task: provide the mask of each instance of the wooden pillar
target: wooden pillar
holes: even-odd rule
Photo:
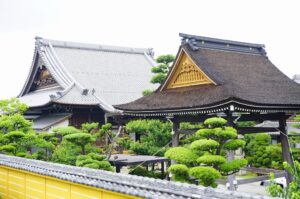
[[[236,190],[236,187],[234,185],[235,178],[235,174],[231,174],[233,175],[228,175],[227,178],[228,184],[227,188],[232,191]],[[232,113],[233,112],[229,111],[226,113],[227,117],[228,126],[229,126],[233,127],[234,125],[232,114]],[[228,151],[227,156],[227,160],[230,161],[234,160],[234,151]]]
[[[178,133],[179,127],[179,122],[177,122],[173,121],[172,130],[172,147],[177,147],[179,144],[179,131]]]
[[[121,169],[122,166],[116,165],[116,173],[120,173]]]
[[[164,179],[164,161],[162,161],[161,164],[161,179]]]
[[[168,159],[166,167],[166,171],[168,171],[169,166],[170,168],[171,163],[170,159],[169,161]],[[170,181],[171,180],[168,172],[167,173],[167,181]]]
[[[151,165],[152,167],[151,169],[153,173],[155,169],[155,163],[151,163],[153,164]]]
[[[294,165],[291,152],[290,153],[290,148],[289,143],[287,130],[286,121],[285,117],[283,116],[279,121],[280,138],[281,142],[282,152],[283,160],[287,162],[289,164],[293,166]],[[292,176],[288,171],[287,174],[287,184],[290,184],[288,183],[292,182]]]

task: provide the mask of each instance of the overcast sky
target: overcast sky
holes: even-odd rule
[[[290,77],[300,72],[299,48],[300,44],[300,20],[299,1],[285,0],[248,0],[209,0],[205,1],[197,0],[185,0],[181,1],[169,0],[109,0],[105,1],[97,0],[69,0],[0,0],[0,65],[1,69],[0,76],[0,99],[18,95],[28,74],[34,52],[34,37],[39,36],[50,39],[123,46],[154,48],[156,55],[168,53],[175,54],[180,43],[179,32],[211,37],[233,40],[265,44],[268,57],[280,70]]]

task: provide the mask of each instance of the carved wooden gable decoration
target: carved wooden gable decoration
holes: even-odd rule
[[[164,88],[169,89],[174,88],[191,86],[205,84],[213,84],[214,82],[208,78],[206,74],[200,69],[184,51],[182,51],[181,54],[176,62],[173,70],[170,77],[167,79],[169,79],[164,87]]]
[[[40,66],[42,67],[39,67],[32,84],[30,90],[31,91],[37,90],[54,86],[58,85],[57,83],[45,66]]]

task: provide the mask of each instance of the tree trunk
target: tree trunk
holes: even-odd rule
[[[81,146],[82,152],[81,151],[82,155],[85,155],[86,151],[85,153],[85,145],[83,145]]]

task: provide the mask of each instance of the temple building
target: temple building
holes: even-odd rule
[[[108,114],[114,114],[118,112],[112,105],[130,102],[142,96],[143,89],[155,89],[154,85],[150,83],[151,75],[151,67],[156,64],[153,58],[154,53],[151,49],[133,48],[88,44],[62,41],[50,40],[38,37],[36,39],[35,48],[32,65],[27,79],[19,96],[20,100],[28,105],[29,109],[24,116],[28,119],[33,120],[33,128],[40,131],[44,131],[57,125],[68,125],[79,126],[85,122],[97,122],[104,123]]]
[[[170,71],[164,83],[154,93],[130,103],[124,104],[116,107],[128,114],[143,116],[173,115],[202,114],[223,112],[232,108],[236,111],[267,112],[293,111],[300,110],[300,86],[285,75],[271,63],[266,54],[264,45],[223,40],[190,35],[181,34],[182,40],[182,44],[179,49],[173,68]]]
[[[171,120],[173,124],[172,145],[177,146],[180,138],[179,134],[184,133],[195,133],[179,129],[180,122],[202,122],[207,118],[215,116],[221,116],[228,120],[228,124],[236,128],[239,134],[266,132],[280,132],[280,140],[282,147],[283,159],[292,165],[292,158],[289,149],[288,137],[286,127],[286,120],[292,115],[300,112],[300,85],[281,72],[269,59],[266,53],[264,45],[211,38],[186,34],[181,33],[182,43],[179,49],[174,63],[168,74],[166,79],[156,91],[149,95],[141,98],[129,103],[114,106],[121,111],[123,115],[140,118],[155,118]],[[255,121],[259,123],[266,121],[276,121],[278,126],[248,127],[240,127],[236,126],[236,121]],[[289,174],[288,182],[292,181]],[[233,187],[232,180],[230,186]]]

